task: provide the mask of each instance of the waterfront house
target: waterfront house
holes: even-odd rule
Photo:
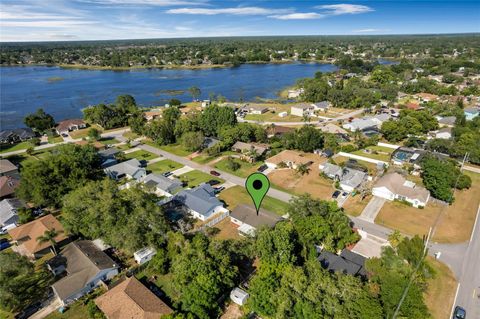
[[[70,131],[78,130],[84,128],[87,126],[85,122],[81,119],[68,119],[59,122],[56,127],[56,131],[59,135],[66,134],[68,135]]]
[[[293,115],[301,117],[306,116],[313,116],[314,114],[315,108],[313,105],[304,103],[299,103],[301,104],[296,104],[291,106],[291,109],[290,114]]]

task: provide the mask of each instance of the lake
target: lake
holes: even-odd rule
[[[199,87],[202,92],[201,99],[207,99],[210,93],[220,94],[232,101],[252,101],[257,97],[270,99],[276,98],[279,91],[293,84],[300,78],[311,77],[318,71],[328,72],[337,70],[336,65],[312,63],[294,63],[290,64],[247,64],[232,68],[191,70],[155,69],[139,69],[124,71],[63,69],[59,67],[36,66],[14,67],[0,67],[0,129],[22,127],[25,115],[41,107],[58,121],[67,118],[82,117],[81,109],[92,104],[113,102],[118,95],[131,94],[140,106],[155,106],[164,105],[170,98],[177,98],[184,102],[191,101],[191,97],[186,90],[193,85]]]

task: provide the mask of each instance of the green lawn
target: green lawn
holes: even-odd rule
[[[51,313],[44,319],[81,319],[90,318],[88,311],[87,304],[89,300],[94,299],[103,293],[105,291],[102,289],[97,289],[93,292],[83,297],[72,304],[68,306],[67,310],[62,314],[57,311]],[[99,310],[100,314],[102,312]]]
[[[139,160],[151,160],[158,157],[157,155],[144,150],[140,150],[136,151],[128,153],[125,154],[126,159],[130,159],[135,158]]]
[[[25,141],[12,145],[1,145],[0,148],[0,154],[3,153],[11,152],[15,151],[22,150],[26,149],[32,146],[30,142],[29,141]]]
[[[158,147],[163,150],[176,155],[184,157],[189,155],[194,152],[192,152],[187,150],[181,145],[177,144],[173,144],[169,145],[157,146],[153,145],[153,146]]]
[[[48,138],[48,142],[51,144],[53,144],[63,142],[63,138],[60,136],[49,136]]]
[[[220,161],[221,162],[216,163],[214,167],[219,169],[220,170],[227,172],[240,177],[247,177],[258,169],[263,163],[263,162],[252,163],[248,163],[239,159],[233,157],[233,161],[239,164],[240,168],[234,171],[227,167],[228,159],[226,158]]]
[[[365,149],[370,151],[372,153],[367,153],[362,150],[359,150],[351,153],[353,154],[373,159],[389,162],[392,154],[394,150],[390,148],[379,146],[370,146]],[[376,153],[378,154],[373,154]]]
[[[196,170],[194,170],[187,173],[183,174],[179,176],[180,180],[187,183],[188,187],[192,188],[197,186],[202,183],[207,182],[211,180],[216,180],[222,183],[226,182],[222,179],[203,172]]]
[[[297,116],[288,114],[288,115],[284,117],[280,117],[279,118],[278,113],[266,112],[268,113],[260,114],[247,114],[245,117],[246,120],[262,121],[267,122],[301,122],[303,121],[302,117]]]
[[[221,157],[221,156],[238,154],[238,153],[231,151],[227,151],[223,152],[218,155],[214,156],[210,156],[206,154],[202,153],[202,154],[193,158],[192,161],[193,161],[200,164],[206,164],[212,161],[217,158]]]
[[[128,132],[124,132],[122,136],[128,139],[133,140],[141,136],[137,134],[130,131]]]
[[[249,204],[253,205],[252,199],[243,186],[235,186],[220,192],[219,199],[223,200],[227,205],[228,209],[233,210],[237,205],[242,204]],[[262,203],[262,208],[266,209],[279,215],[284,215],[287,211],[288,203],[279,200],[268,196],[266,196]]]
[[[120,143],[117,139],[113,138],[109,137],[111,138],[103,138],[97,141],[99,142],[106,145],[111,144],[115,144]]]
[[[14,315],[13,314],[2,309],[0,309],[0,318],[5,319],[14,319]]]
[[[181,164],[168,159],[167,159],[160,161],[147,166],[147,171],[153,171],[151,172],[160,174],[168,171],[172,171],[183,167],[183,165]]]

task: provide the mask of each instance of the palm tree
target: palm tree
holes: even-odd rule
[[[298,165],[296,169],[297,173],[303,176],[303,175],[308,174],[309,174],[311,170],[308,165],[304,163],[305,164],[302,164]]]
[[[57,253],[55,246],[56,244],[56,240],[55,239],[58,234],[58,232],[54,229],[50,230],[46,230],[44,233],[44,235],[37,237],[37,241],[41,243],[48,242],[50,242],[55,256]]]

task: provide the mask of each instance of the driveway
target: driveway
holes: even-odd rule
[[[369,222],[374,223],[376,217],[380,211],[384,204],[386,200],[382,198],[374,196],[367,205],[364,209],[359,217],[359,218]]]
[[[61,306],[61,302],[58,298],[54,298],[48,301],[47,301],[43,308],[36,312],[36,313],[29,317],[31,319],[42,319],[49,315],[51,313],[55,311]]]
[[[175,176],[179,176],[187,173],[194,170],[192,167],[188,166],[184,166],[184,167],[178,169],[174,171],[172,171],[172,175]]]

